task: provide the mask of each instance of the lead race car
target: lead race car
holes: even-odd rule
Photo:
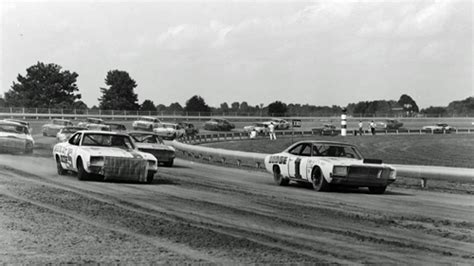
[[[273,174],[275,182],[279,185],[286,185],[291,181],[312,183],[314,189],[318,191],[326,191],[333,185],[356,187],[368,187],[370,192],[374,194],[381,194],[385,192],[387,186],[396,180],[396,170],[389,165],[383,164],[381,160],[363,159],[361,154],[355,146],[341,142],[317,141],[299,141],[280,153],[269,155],[265,158],[265,166],[267,170]]]
[[[143,152],[137,150],[133,141],[129,135],[122,133],[99,131],[78,131],[70,137],[68,141],[56,144],[53,149],[53,155],[56,161],[58,175],[64,175],[68,171],[77,172],[78,180],[85,180],[91,175],[97,175],[101,176],[106,180],[113,179],[135,181],[151,183],[158,167],[156,158],[151,154]]]

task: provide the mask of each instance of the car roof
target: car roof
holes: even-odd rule
[[[306,141],[299,141],[295,143],[292,145],[290,146],[293,146],[297,144],[304,143],[321,144],[334,144],[343,145],[356,146],[354,145],[349,143],[343,142],[334,141],[318,140],[308,140]]]
[[[140,116],[139,119],[141,118],[154,119],[159,119],[157,117],[149,116]]]
[[[86,127],[76,126],[66,126],[61,129],[83,129],[84,131],[88,129]]]
[[[130,131],[126,133],[129,134],[141,134],[154,135],[158,136],[158,134],[154,132],[148,131]]]
[[[6,120],[0,120],[0,123],[3,124],[10,125],[19,126],[26,127],[25,125],[18,122]]]
[[[54,121],[65,121],[69,122],[72,120],[64,119],[51,119]]]
[[[110,131],[93,130],[80,130],[82,131],[78,131],[78,133],[89,133],[96,134],[113,135],[118,135],[129,136],[125,133]]]

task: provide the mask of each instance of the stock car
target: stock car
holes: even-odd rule
[[[146,152],[152,154],[158,161],[158,163],[162,163],[166,166],[170,167],[173,165],[176,155],[175,149],[171,146],[166,145],[163,141],[160,136],[155,133],[151,132],[141,131],[135,131],[127,133],[133,138],[137,147],[140,151]]]
[[[0,152],[10,152],[14,153],[18,152],[22,152],[26,154],[32,154],[34,147],[34,141],[29,131],[28,127],[22,124],[15,122],[3,120],[0,120]]]
[[[67,141],[56,144],[53,149],[53,157],[56,161],[57,171],[59,175],[64,175],[69,171],[77,172],[77,176],[79,180],[85,180],[92,176],[101,176],[105,180],[115,179],[151,183],[158,166],[156,158],[151,154],[139,151],[130,136],[124,133],[111,132],[105,131],[90,131],[89,130],[75,132]]]
[[[160,124],[162,123],[158,118],[149,116],[142,116],[137,120],[132,123],[132,126],[134,130],[147,130],[151,131]]]
[[[437,123],[436,125],[430,126],[425,126],[421,129],[425,132],[428,133],[451,133],[451,132],[456,130],[456,128],[452,127],[445,123]]]
[[[174,139],[183,137],[185,135],[185,131],[183,127],[182,128],[179,124],[169,123],[162,123],[157,126],[157,127],[153,129],[153,132],[165,139],[172,140]]]
[[[244,126],[244,132],[250,133],[250,132],[254,130],[259,134],[264,134],[268,132],[269,130],[267,125],[262,123],[255,123],[253,124],[248,126]]]
[[[78,131],[85,130],[87,130],[87,128],[75,126],[68,126],[61,128],[59,132],[57,133],[56,138],[58,142],[63,142],[68,140],[71,135]]]
[[[313,128],[312,130],[314,134],[317,134],[323,136],[335,136],[339,134],[339,131],[335,125],[331,124],[324,124],[323,127],[319,128]]]
[[[61,129],[67,126],[73,126],[73,124],[70,120],[62,119],[53,119],[51,122],[42,126],[42,132],[43,136],[51,136],[56,137],[57,134],[60,130]]]
[[[86,118],[86,121],[79,122],[77,125],[77,126],[82,127],[84,127],[90,130],[97,130],[106,131],[110,131],[110,126],[105,124],[105,123],[102,119],[98,118]]]
[[[369,159],[364,159],[356,147],[350,144],[341,142],[319,141],[299,141],[280,153],[266,156],[265,161],[266,170],[273,174],[274,180],[277,185],[287,185],[290,181],[311,183],[313,187],[316,191],[327,191],[332,186],[368,187],[370,193],[377,194],[383,194],[389,184],[395,181],[396,177],[396,170],[389,165],[383,164],[381,160]]]
[[[262,123],[268,126],[272,123],[274,124],[275,128],[275,130],[286,130],[290,128],[290,124],[287,120],[276,118],[274,118],[269,121],[264,122]]]
[[[111,131],[118,132],[122,132],[127,131],[127,129],[125,125],[120,123],[107,122],[109,123],[105,123],[105,125],[109,126],[110,130]]]
[[[16,119],[7,119],[9,118],[3,120],[13,122],[19,123],[27,127],[29,131],[30,134],[32,134],[32,127],[31,127],[29,122],[27,121]]]
[[[398,121],[399,120],[388,119],[383,122],[379,122],[377,123],[379,128],[381,128],[385,130],[393,130],[401,128],[403,125],[403,123]]]
[[[229,122],[228,120],[219,118],[213,118],[206,122],[205,121],[204,128],[205,130],[214,131],[230,131],[235,128],[235,125]]]

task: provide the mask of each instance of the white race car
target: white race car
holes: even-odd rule
[[[67,126],[73,126],[73,124],[70,120],[60,119],[53,119],[51,122],[42,126],[42,132],[43,136],[53,136],[55,137],[59,131],[63,128]]]
[[[28,127],[22,124],[15,122],[3,120],[0,120],[0,152],[6,152],[11,153],[22,152],[26,154],[32,154],[34,146],[34,141],[29,131]]]
[[[275,129],[278,130],[285,130],[290,128],[290,124],[287,120],[276,118],[274,118],[269,121],[263,122],[266,126],[269,126],[272,122],[275,126]]]
[[[268,125],[261,123],[255,123],[253,124],[248,126],[244,126],[244,132],[250,133],[251,132],[255,130],[258,134],[263,134],[268,133],[269,129],[268,130]]]
[[[136,147],[132,139],[129,135],[121,133],[102,131],[78,131],[69,138],[68,141],[56,144],[53,149],[53,155],[56,161],[58,174],[63,175],[68,171],[77,172],[78,180],[85,180],[91,175],[96,175],[103,176],[105,180],[114,179],[145,182],[151,183],[158,167],[156,158],[151,154],[139,151]]]
[[[98,118],[87,118],[86,121],[80,122],[79,122],[77,126],[80,127],[84,127],[90,130],[97,130],[106,131],[110,131],[110,126],[105,124],[105,123],[102,119]]]
[[[152,130],[155,132],[155,133],[164,139],[172,140],[176,138],[180,138],[184,136],[185,135],[185,131],[183,127],[178,124],[170,123],[162,123]]]
[[[316,191],[327,191],[333,185],[356,187],[368,187],[370,192],[376,194],[381,194],[385,192],[387,186],[396,180],[396,170],[388,164],[382,164],[381,160],[364,159],[356,147],[347,143],[323,141],[301,141],[292,145],[283,152],[267,156],[265,159],[265,166],[267,170],[273,174],[275,182],[279,185],[286,185],[291,181],[311,183]]]
[[[145,116],[141,117],[132,123],[132,126],[134,130],[145,130],[152,131],[153,129],[154,128],[161,124],[161,121],[157,118],[149,116]]]

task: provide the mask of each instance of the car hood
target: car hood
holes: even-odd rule
[[[359,159],[340,157],[313,157],[321,162],[323,162],[334,165],[347,166],[364,166],[369,167],[367,166],[374,167],[390,167],[389,165],[385,164],[378,164],[364,163],[363,160]]]
[[[128,149],[130,150],[120,148],[112,147],[84,147],[84,146],[81,148],[91,156],[108,156],[113,157],[134,158],[143,158],[149,160],[155,159],[154,158],[154,157],[145,153],[144,153],[137,150]]]
[[[163,144],[149,143],[136,143],[134,144],[138,147],[136,148],[147,149],[164,150],[174,151],[174,148]]]

